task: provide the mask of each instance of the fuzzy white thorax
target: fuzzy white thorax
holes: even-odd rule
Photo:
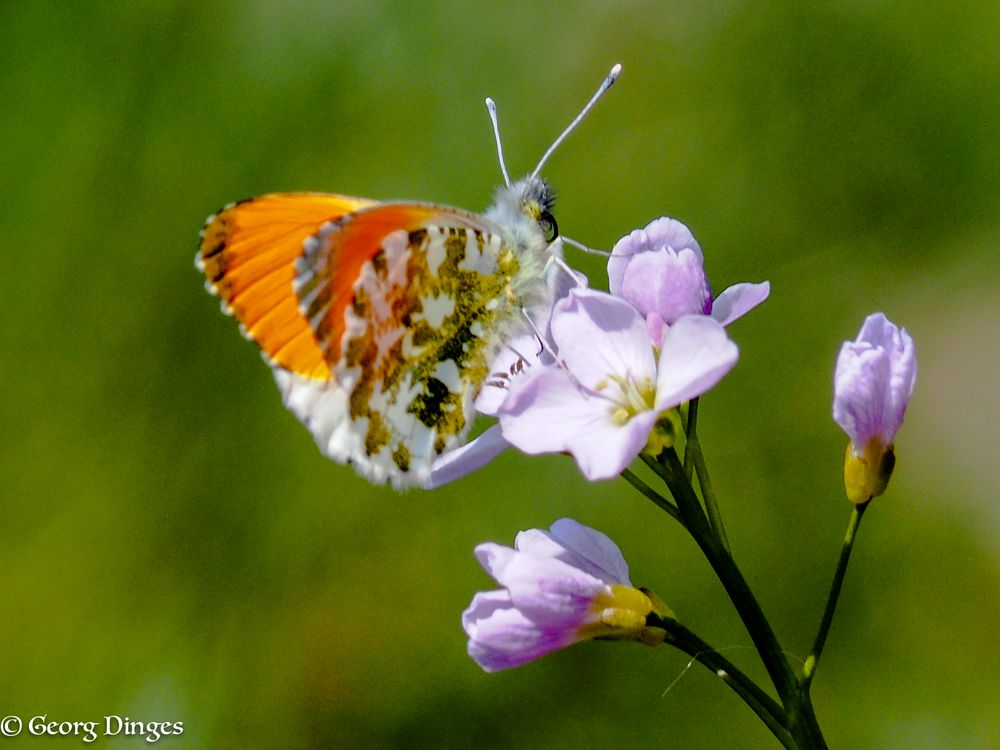
[[[525,307],[533,307],[545,298],[545,274],[551,252],[550,245],[536,217],[529,212],[531,202],[538,206],[543,192],[549,189],[538,180],[526,177],[507,186],[501,186],[496,190],[494,202],[485,212],[484,216],[501,229],[505,242],[516,254],[519,264],[519,270],[514,282],[514,293]],[[559,243],[550,243],[555,247]]]

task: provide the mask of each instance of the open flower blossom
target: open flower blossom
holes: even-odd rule
[[[426,488],[440,487],[484,466],[512,444],[528,453],[572,452],[588,479],[607,479],[619,473],[640,453],[662,413],[710,389],[734,364],[739,353],[721,329],[768,298],[770,283],[734,285],[713,300],[699,245],[684,223],[663,217],[619,240],[608,263],[611,292],[635,309],[631,312],[601,292],[582,293],[586,278],[570,279],[563,273],[553,291],[556,302],[551,310],[533,312],[535,327],[547,336],[543,345],[530,330],[506,344],[491,368],[493,375],[485,384],[476,403],[478,412],[501,419],[465,445],[443,455],[434,463]],[[660,358],[660,367],[651,348],[669,345],[674,353]],[[548,418],[561,420],[540,431],[535,428]],[[561,411],[549,398],[557,391],[561,392]],[[636,317],[646,332],[644,337],[635,336]],[[604,322],[586,317],[605,309]],[[617,355],[608,359],[596,353],[604,348]],[[582,432],[593,425],[599,427],[590,438]],[[575,304],[566,303],[570,293],[578,295]],[[664,335],[678,323],[680,331]],[[523,381],[528,381],[535,390],[525,390]],[[561,349],[576,353],[563,357]],[[582,406],[574,418],[570,413]]]
[[[704,258],[701,248],[688,228],[677,220],[664,217],[652,222],[643,229],[638,229],[616,242],[608,262],[608,271],[611,293],[630,302],[645,318],[651,340],[657,346],[662,339],[664,327],[670,326],[685,315],[708,315],[724,326],[741,317],[766,299],[770,291],[769,282],[735,284],[714,299],[711,287],[704,270]]]
[[[850,438],[845,459],[845,486],[849,499],[855,503],[863,503],[882,494],[885,490],[894,466],[893,440],[902,422],[913,391],[917,370],[914,342],[905,329],[900,329],[881,313],[874,313],[866,319],[856,340],[844,342],[837,360],[834,383],[833,418]]]
[[[608,294],[588,289],[575,289],[555,305],[549,330],[555,358],[549,363],[539,363],[511,381],[508,394],[498,411],[503,438],[527,454],[568,452],[573,455],[584,476],[592,481],[613,478],[629,465],[646,446],[658,421],[667,411],[710,390],[736,363],[739,351],[720,324],[707,316],[689,315],[678,319],[665,333],[658,358],[650,344],[645,322],[630,304]]]
[[[468,653],[485,671],[493,672],[515,667],[580,641],[595,638],[639,640],[653,645],[663,641],[664,630],[645,626],[649,613],[669,614],[656,597],[631,586],[628,567],[617,545],[605,535],[566,517],[555,522],[548,532],[537,529],[519,532],[513,548],[487,542],[476,547],[475,553],[483,568],[504,588],[476,594],[461,618],[469,638]]]

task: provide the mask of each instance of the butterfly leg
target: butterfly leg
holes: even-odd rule
[[[532,318],[528,310],[522,307],[521,310],[522,315],[535,335],[541,347],[542,352],[547,351],[553,359],[556,365],[560,368],[567,374],[574,384],[581,388],[583,387],[554,349],[547,341],[544,335],[538,326]],[[571,273],[573,269],[569,269]]]
[[[561,234],[561,238],[563,242],[585,253],[605,257],[609,257],[613,254],[610,251],[592,248]]]

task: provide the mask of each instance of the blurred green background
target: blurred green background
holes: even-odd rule
[[[778,747],[752,714],[717,679],[676,651],[590,642],[506,674],[485,675],[467,658],[459,616],[474,592],[492,584],[472,559],[472,546],[569,515],[609,533],[630,559],[634,580],[659,592],[688,625],[758,677],[756,658],[720,587],[681,529],[621,482],[588,485],[567,458],[506,454],[483,472],[439,491],[396,494],[321,458],[307,432],[283,409],[268,369],[204,290],[191,261],[204,217],[225,202],[267,191],[309,189],[485,208],[500,177],[482,97],[497,99],[511,172],[526,172],[615,61],[625,64],[621,81],[545,170],[561,196],[557,214],[564,233],[600,248],[664,213],[685,220],[701,242],[716,291],[738,281],[771,279],[772,299],[731,329],[743,352],[739,367],[702,404],[702,437],[737,556],[793,659],[803,659],[814,635],[849,511],[839,480],[845,439],[829,417],[833,363],[840,344],[876,309],[910,329],[921,367],[889,491],[867,515],[814,693],[819,719],[836,748],[999,748],[1000,487],[997,416],[1000,412],[1000,6],[995,2],[719,2],[387,3],[154,0],[134,3],[5,0],[0,6],[0,345],[0,600],[0,713],[83,721],[113,714],[149,721],[184,721],[184,736],[160,740],[164,747]],[[605,288],[600,258],[569,256]],[[45,747],[49,742],[25,736],[5,744]]]

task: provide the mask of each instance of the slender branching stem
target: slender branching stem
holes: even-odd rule
[[[697,414],[698,399],[694,398],[689,401],[686,410],[683,409],[679,410],[684,428],[685,432],[684,468],[685,474],[689,481],[693,479],[694,467],[693,462],[694,454],[690,447],[691,441],[696,438]]]
[[[675,451],[670,448],[661,453],[657,462],[662,468],[664,477],[677,504],[682,522],[697,543],[723,585],[742,620],[786,709],[797,700],[798,681],[786,658],[775,634],[745,579],[729,553],[716,539],[703,513],[693,488],[684,475],[683,467]]]
[[[862,516],[870,501],[854,506],[845,535],[839,559],[822,619],[811,651],[803,667],[802,686],[807,691],[815,674],[816,669],[831,627],[856,536]]]
[[[657,492],[630,470],[626,468],[620,475],[640,492],[678,521],[679,519],[678,511],[672,502]]]
[[[667,485],[674,504],[628,470],[621,475],[641,492],[682,524],[699,546],[733,603],[764,665],[780,699],[780,705],[744,674],[672,619],[663,619],[669,624],[667,641],[710,668],[734,690],[761,719],[787,750],[826,750],[827,746],[812,705],[809,686],[830,627],[860,518],[866,505],[857,506],[851,519],[825,613],[812,652],[807,659],[801,679],[792,668],[770,624],[731,554],[697,437],[697,403],[692,402],[687,413],[685,459],[683,463],[674,448],[663,450],[656,458],[643,454],[642,459]],[[704,508],[693,484],[695,474],[704,499]]]
[[[675,620],[668,618],[662,618],[661,622],[667,633],[666,642],[684,652],[716,674],[728,686],[753,710],[785,748],[796,750],[798,747],[787,728],[787,716],[783,708],[748,676],[699,637]]]
[[[684,459],[685,474],[690,483],[692,476],[692,467],[696,473],[709,524],[719,543],[731,554],[731,548],[725,530],[719,505],[713,491],[706,463],[697,432],[698,399],[694,398],[689,403],[686,430],[686,443]]]

